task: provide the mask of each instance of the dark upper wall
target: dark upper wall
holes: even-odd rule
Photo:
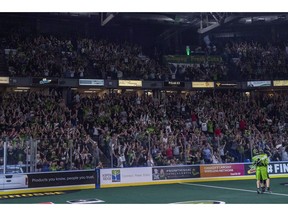
[[[142,45],[144,53],[152,54],[155,47],[164,54],[183,53],[185,45],[196,46],[200,44],[204,45],[203,36],[198,34],[196,28],[190,27],[191,28],[169,25],[165,25],[161,23],[153,22],[148,22],[121,20],[121,16],[112,19],[108,24],[103,27],[100,24],[100,16],[84,17],[62,16],[45,13],[0,13],[0,36],[8,36],[13,32],[18,32],[23,35],[40,34],[50,34],[74,38],[81,37],[90,37],[98,39],[103,38],[113,41],[128,41]],[[249,40],[268,41],[274,43],[284,42],[288,36],[287,23],[279,23],[244,25],[234,23],[209,33],[210,41],[220,45],[230,40]],[[220,37],[225,33],[231,37]]]

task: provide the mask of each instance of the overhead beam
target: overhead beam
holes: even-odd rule
[[[118,13],[101,13],[101,26],[104,26],[114,18],[117,14]]]
[[[197,30],[199,31],[196,31],[200,34],[203,34],[208,32],[214,29],[219,27],[221,25],[218,23],[219,22],[215,23],[204,28],[200,29]]]
[[[210,13],[217,23],[218,21],[219,23],[219,20],[212,12]]]
[[[229,16],[222,20],[219,20],[219,22],[214,23],[208,26],[203,28],[203,25],[201,29],[201,25],[200,23],[200,27],[197,32],[200,34],[204,34],[212,30],[214,30],[214,29],[229,23],[233,21],[237,20],[241,18],[241,16],[238,16],[233,15]]]

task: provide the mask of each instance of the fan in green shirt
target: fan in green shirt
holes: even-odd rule
[[[207,129],[208,133],[213,134],[214,130],[213,129],[213,123],[210,119],[207,124]]]

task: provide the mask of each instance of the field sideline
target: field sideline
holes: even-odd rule
[[[272,194],[257,194],[255,179],[224,181],[223,180],[202,182],[188,181],[171,184],[167,184],[140,186],[118,187],[111,188],[91,189],[87,186],[86,189],[76,188],[70,187],[69,190],[63,190],[63,188],[57,188],[49,189],[49,193],[45,194],[44,189],[31,192],[29,196],[25,193],[20,197],[15,196],[15,194],[21,194],[18,192],[13,194],[11,192],[7,195],[0,194],[0,204],[7,204],[11,203],[18,204],[25,204],[51,202],[58,204],[66,204],[72,201],[76,202],[80,200],[100,204],[159,204],[208,202],[219,201],[228,204],[288,204],[288,187],[282,184],[288,182],[287,178],[271,178],[271,184]]]

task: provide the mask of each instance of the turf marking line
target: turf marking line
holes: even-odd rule
[[[201,184],[185,183],[178,183],[180,184],[189,185],[203,187],[213,188],[220,189],[232,190],[239,191],[254,193],[256,194],[257,193],[255,189],[255,191],[253,190],[240,189],[236,188],[223,187],[217,186],[207,185]],[[280,196],[287,196],[288,198],[288,194],[275,193],[273,192],[271,193],[266,193],[268,194]]]
[[[193,204],[225,204],[225,202],[223,201],[207,200],[195,200],[191,201],[185,201],[179,202],[169,203],[172,204],[186,204],[184,203]]]

